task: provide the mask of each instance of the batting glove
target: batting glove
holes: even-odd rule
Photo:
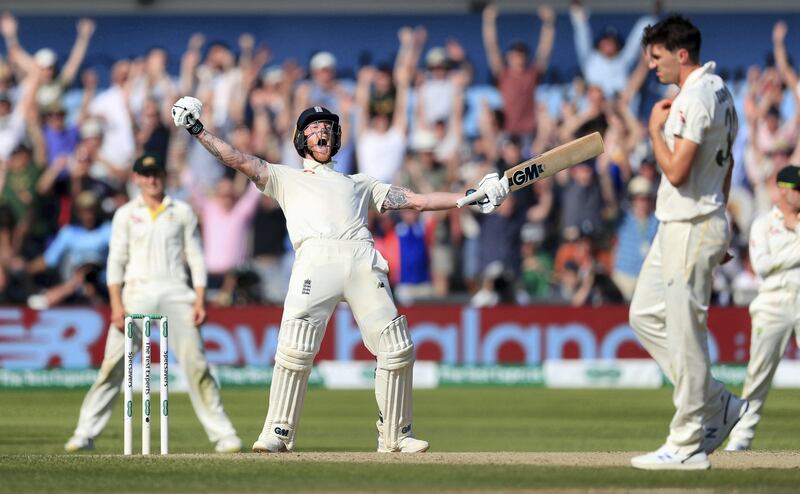
[[[481,212],[485,214],[493,212],[497,207],[501,205],[510,192],[508,180],[504,177],[500,179],[498,173],[489,173],[482,178],[478,185],[478,190],[486,192],[486,198],[478,203]]]
[[[202,104],[200,100],[196,98],[188,96],[183,96],[172,106],[172,114],[174,123],[176,127],[184,127],[193,135],[199,134],[203,129],[203,124],[200,122],[199,117],[202,110]]]

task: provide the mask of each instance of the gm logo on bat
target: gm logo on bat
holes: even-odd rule
[[[511,185],[519,186],[536,179],[544,172],[544,165],[535,163],[515,172],[510,176]]]

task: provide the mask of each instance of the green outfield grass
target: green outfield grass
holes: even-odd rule
[[[364,463],[341,457],[337,460],[281,461],[269,455],[212,456],[213,450],[194,415],[186,395],[174,394],[171,398],[170,457],[126,458],[119,456],[122,448],[121,408],[117,408],[106,432],[98,440],[93,454],[65,455],[62,448],[73,429],[84,391],[49,390],[45,391],[0,391],[0,492],[156,492],[363,491],[474,491],[587,488],[623,489],[648,488],[702,488],[720,492],[797,492],[800,488],[800,469],[713,470],[709,472],[641,472],[625,467],[575,467],[503,464],[475,465]],[[557,390],[522,388],[448,388],[415,392],[415,432],[432,443],[431,452],[575,452],[648,451],[658,447],[665,437],[672,412],[670,390]],[[312,389],[308,396],[296,447],[297,452],[367,452],[375,450],[375,408],[373,394],[368,391],[332,391]],[[794,450],[800,440],[800,390],[773,390],[755,445],[758,449]],[[225,407],[246,445],[250,445],[260,431],[266,410],[267,391],[258,389],[224,389],[223,396]],[[153,428],[153,451],[158,451],[158,423]],[[135,448],[139,448],[139,430],[135,430]]]

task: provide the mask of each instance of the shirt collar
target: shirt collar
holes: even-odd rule
[[[323,164],[311,159],[303,158],[303,168],[306,170],[315,170],[320,167],[325,168],[332,170],[336,162],[332,161]]]
[[[688,87],[693,85],[701,79],[704,75],[709,74],[714,74],[716,65],[715,61],[710,61],[699,67],[690,73],[685,82],[683,88]]]
[[[172,205],[174,201],[169,195],[165,195],[161,203],[164,208],[166,208]],[[147,207],[146,203],[144,202],[143,198],[140,194],[136,199],[136,207]]]

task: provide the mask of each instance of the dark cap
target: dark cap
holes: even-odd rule
[[[133,172],[142,175],[146,175],[158,173],[166,173],[166,168],[165,163],[162,157],[155,154],[145,153],[136,160],[133,167]]]
[[[788,165],[778,172],[776,179],[777,184],[779,187],[800,190],[800,167],[795,165]]]
[[[301,132],[308,125],[317,121],[331,121],[337,123],[339,122],[339,116],[333,113],[326,108],[319,106],[316,106],[305,109],[299,116],[296,125],[297,132]]]

